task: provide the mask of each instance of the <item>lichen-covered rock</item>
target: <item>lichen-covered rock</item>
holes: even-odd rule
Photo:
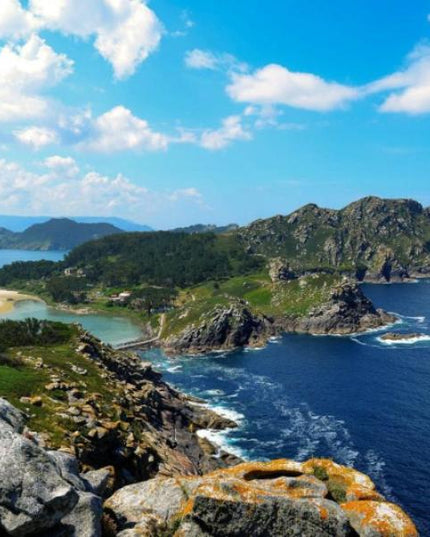
[[[351,525],[360,537],[418,537],[417,529],[409,518],[398,506],[391,503],[372,501],[355,501],[342,504],[341,506],[349,520]]]
[[[287,460],[244,463],[231,468],[218,470],[204,476],[157,478],[147,482],[125,487],[114,494],[105,504],[105,511],[118,528],[120,537],[152,536],[160,530],[175,537],[233,537],[251,535],[255,537],[286,537],[290,536],[313,537],[411,537],[418,537],[413,523],[401,509],[387,502],[376,492],[373,482],[364,474],[325,459],[312,459],[303,463]],[[354,497],[357,501],[346,501]]]

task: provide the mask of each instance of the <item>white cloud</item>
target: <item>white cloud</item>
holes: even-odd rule
[[[54,155],[49,157],[44,160],[43,165],[50,170],[56,173],[64,174],[65,176],[72,177],[76,176],[80,172],[79,167],[76,162],[72,157],[63,157],[58,155]]]
[[[221,128],[214,130],[207,130],[202,133],[200,141],[200,144],[203,148],[211,150],[218,150],[227,146],[232,142],[236,140],[248,140],[252,139],[252,133],[242,125],[242,117],[237,115],[227,117],[223,120]]]
[[[58,54],[38,36],[32,35],[23,45],[15,46],[8,44],[0,49],[0,121],[11,121],[19,119],[42,117],[47,109],[47,104],[45,99],[39,95],[45,89],[55,85],[69,75],[73,69],[73,62],[62,54]]]
[[[192,69],[205,69],[214,70],[218,67],[218,62],[216,57],[212,52],[198,49],[194,49],[187,52],[185,56],[185,65]]]
[[[19,0],[1,0],[0,5],[0,38],[21,38],[27,36],[37,29],[38,24],[33,14],[25,10],[22,6]]]
[[[380,111],[385,112],[399,112],[413,114],[430,113],[430,45],[420,45],[407,57],[407,64],[405,68],[379,80],[370,84],[363,89],[366,94],[388,91],[392,90],[380,107]]]
[[[30,0],[30,11],[37,19],[43,27],[84,38],[95,36],[94,46],[104,59],[111,63],[116,77],[121,79],[133,74],[139,64],[158,48],[163,32],[162,25],[153,11],[141,0],[72,0]]]
[[[118,106],[95,119],[92,128],[92,133],[89,140],[82,143],[81,148],[89,149],[99,152],[109,152],[129,150],[144,150],[153,151],[166,149],[169,142],[167,136],[152,130],[147,121],[134,116],[130,110],[122,106]]]
[[[194,188],[186,188],[173,191],[154,191],[135,184],[121,174],[111,177],[92,171],[82,175],[78,173],[65,177],[64,170],[68,165],[78,167],[72,158],[54,156],[43,162],[48,172],[40,174],[35,173],[15,163],[0,159],[0,211],[18,214],[76,215],[108,216],[113,215],[135,218],[140,221],[150,218],[154,215],[161,215],[167,211],[176,210],[182,211],[192,207],[202,207],[202,195]]]
[[[270,64],[250,74],[232,74],[232,82],[227,88],[227,93],[234,101],[264,105],[285,105],[297,108],[319,111],[326,111],[343,107],[348,101],[358,98],[359,94],[358,89],[333,82],[328,82],[316,75],[308,73],[293,72],[280,65]]]
[[[57,132],[51,129],[43,127],[38,127],[34,126],[23,129],[14,131],[13,133],[16,139],[24,145],[28,145],[32,147],[36,150],[46,146],[54,144],[59,142],[59,138]]]

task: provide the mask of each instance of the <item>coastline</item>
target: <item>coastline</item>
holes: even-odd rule
[[[5,289],[0,289],[0,315],[8,313],[14,309],[16,303],[24,301],[45,302],[40,298],[36,296],[24,294],[18,291],[14,291]]]

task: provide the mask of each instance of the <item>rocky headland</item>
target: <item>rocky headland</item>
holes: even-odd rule
[[[284,333],[302,333],[318,335],[347,335],[381,328],[395,322],[397,318],[381,309],[376,309],[373,304],[363,293],[358,285],[345,280],[327,292],[327,299],[321,304],[311,308],[304,315],[286,315],[282,313],[275,315],[265,315],[260,312],[256,312],[243,300],[236,300],[227,306],[217,306],[200,317],[197,322],[186,326],[183,330],[160,341],[160,344],[168,354],[201,354],[217,350],[230,350],[245,346],[258,347],[266,344],[269,338]],[[280,268],[282,276],[286,273]]]

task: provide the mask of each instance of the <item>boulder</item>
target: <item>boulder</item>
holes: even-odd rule
[[[202,476],[177,477],[173,478],[159,477],[146,482],[124,487],[107,500],[104,507],[106,515],[118,531],[118,537],[149,537],[160,534],[175,537],[236,537],[243,536],[262,537],[353,537],[417,537],[416,529],[407,515],[398,507],[385,501],[376,491],[373,482],[364,474],[326,459],[312,459],[303,463],[287,460],[245,463],[226,469],[221,469]],[[354,502],[348,498],[357,498]]]
[[[79,498],[78,502],[72,511],[61,520],[61,522],[44,534],[36,536],[39,537],[101,537],[102,533],[101,519],[103,511],[101,498],[91,493],[85,492],[78,492]]]
[[[114,468],[110,466],[98,470],[94,470],[81,474],[81,478],[86,481],[92,492],[98,496],[102,497],[106,497],[112,493],[114,484],[115,476],[115,472]]]
[[[265,342],[269,336],[273,334],[272,320],[261,315],[255,315],[241,300],[226,306],[217,306],[202,316],[198,324],[187,326],[180,334],[171,336],[163,342],[163,346],[168,353],[181,353],[198,354],[219,349],[232,349],[248,345],[254,346]]]
[[[8,423],[0,421],[0,527],[9,535],[21,537],[51,528],[73,509],[78,500],[78,494],[70,484],[61,477],[57,470],[56,465],[46,452],[28,439],[15,432]]]
[[[24,414],[11,405],[6,399],[0,398],[0,423],[6,424],[10,426],[14,430],[17,432],[21,432],[23,430],[25,423],[25,418]]]

